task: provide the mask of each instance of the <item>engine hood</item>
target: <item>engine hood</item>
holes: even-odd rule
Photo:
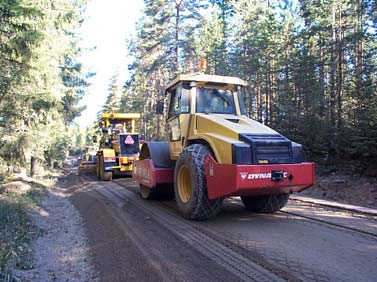
[[[241,133],[254,134],[278,134],[276,131],[256,121],[245,116],[238,116],[222,114],[197,114],[196,119],[195,130],[197,134],[211,133],[238,140]]]
[[[218,161],[223,163],[244,164],[267,164],[290,163],[297,163],[303,161],[303,153],[301,145],[291,141],[274,130],[260,123],[245,116],[238,116],[222,114],[197,114],[195,118],[194,131],[193,139],[203,139],[209,143]]]

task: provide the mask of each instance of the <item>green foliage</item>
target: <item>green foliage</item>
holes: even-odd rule
[[[84,108],[76,106],[84,94],[87,83],[81,64],[75,60],[78,56],[77,38],[74,32],[81,21],[85,0],[73,1],[69,0],[47,1],[18,0],[14,1],[2,1],[0,5],[0,127],[0,134],[5,137],[0,140],[0,156],[9,165],[26,166],[32,156],[47,164],[51,164],[55,160],[63,160],[71,142],[67,135],[68,127]]]
[[[60,76],[64,86],[64,93],[61,99],[62,109],[61,107],[60,111],[64,118],[66,124],[72,123],[74,119],[80,115],[82,111],[87,107],[84,106],[78,107],[77,104],[85,94],[85,89],[88,85],[86,78],[87,78],[83,73],[83,71],[81,63],[75,61],[70,57],[65,57],[63,67],[62,65]]]
[[[133,113],[131,112],[137,113],[141,113],[143,109],[142,104],[143,101],[140,96],[139,98],[136,94],[134,90],[133,92],[132,82],[131,84],[128,80],[124,86],[122,90],[122,95],[120,103],[119,111],[121,112],[128,113]]]
[[[161,1],[145,1],[145,16],[139,21],[137,37],[130,46],[130,53],[135,59],[130,68],[134,74],[127,84],[122,101],[122,107],[128,110],[141,109],[144,114],[144,128],[147,138],[164,138],[166,132],[161,129],[159,118],[153,114],[156,101],[163,98],[163,88],[177,71],[194,72],[199,58],[203,56],[208,59],[208,73],[240,76],[251,84],[245,99],[250,116],[276,129],[296,141],[304,144],[309,158],[327,162],[347,159],[372,164],[377,158],[376,146],[377,134],[377,75],[376,4],[369,0],[293,1],[231,0],[187,1]],[[211,7],[210,17],[205,18],[197,15],[209,14],[205,7]],[[177,20],[177,11],[185,15]],[[131,96],[135,102],[130,102]]]
[[[42,35],[30,22],[40,18],[41,14],[37,9],[29,7],[23,3],[24,1],[19,0],[11,1],[1,1],[0,6],[0,37],[1,41],[0,48],[0,66],[1,70],[0,77],[0,101],[6,98],[7,95],[13,81],[17,81],[28,69],[28,63],[32,55],[32,49],[37,43],[41,39]]]
[[[115,112],[119,110],[121,99],[122,94],[121,91],[121,86],[119,82],[119,74],[115,73],[111,79],[110,82],[108,90],[108,95],[105,103],[103,106],[102,112],[106,112],[106,113],[110,112],[115,111]]]
[[[45,192],[45,188],[38,185],[34,188],[30,188],[29,184],[19,182],[15,182],[0,187],[0,275],[0,281],[18,281],[13,279],[12,269],[31,269],[33,266],[32,248],[30,244],[32,240],[36,238],[40,232],[33,224],[26,212],[34,207],[39,203],[42,196]],[[22,189],[28,189],[21,193]]]
[[[122,111],[143,112],[143,118],[139,123],[140,131],[147,139],[163,139],[166,134],[163,124],[162,117],[155,114],[155,109],[157,102],[164,99],[164,87],[170,79],[182,71],[189,72],[193,70],[199,59],[197,54],[198,50],[196,45],[200,30],[203,23],[200,12],[206,7],[206,1],[166,0],[153,1],[145,0],[144,17],[138,22],[137,38],[129,43],[130,54],[135,58],[134,62],[129,68],[132,73],[132,78],[125,84],[120,108]]]
[[[197,54],[200,54],[200,57],[206,58],[208,62],[208,73],[220,75],[225,75],[229,74],[229,62],[228,53],[226,48],[227,38],[227,32],[225,23],[222,12],[219,8],[215,8],[210,19],[204,23],[202,36],[198,36],[197,44]]]

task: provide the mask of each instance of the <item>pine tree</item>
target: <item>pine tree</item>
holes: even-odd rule
[[[198,37],[199,39],[197,44],[198,54],[202,57],[206,58],[208,62],[208,72],[212,74],[223,75],[227,75],[229,72],[229,61],[227,48],[226,29],[226,19],[224,15],[224,11],[219,9],[221,8],[215,7],[213,11],[210,19],[204,23],[202,35]]]
[[[165,1],[146,1],[145,17],[139,23],[138,36],[129,49],[136,59],[131,67],[133,75],[127,86],[125,97],[139,98],[135,106],[144,111],[144,126],[147,137],[160,138],[164,133],[160,120],[153,113],[156,102],[163,98],[164,85],[178,73],[194,70],[195,60],[205,56],[208,60],[208,72],[213,73],[238,76],[248,81],[250,85],[246,97],[246,103],[250,116],[277,129],[288,137],[304,144],[310,157],[328,161],[339,161],[343,159],[364,160],[370,163],[377,158],[375,147],[377,133],[376,44],[376,3],[366,0],[297,1],[298,6],[288,0],[284,1],[272,0],[268,1],[254,0]],[[200,15],[207,3],[212,9],[211,17],[205,18]],[[125,99],[123,104],[132,107],[131,103]]]
[[[109,112],[115,112],[119,111],[120,108],[121,98],[122,97],[121,86],[119,79],[119,74],[117,71],[112,77],[109,84],[108,91],[108,95],[104,104],[102,110],[104,113]]]
[[[46,1],[17,0],[1,2],[0,7],[1,18],[0,22],[2,33],[0,33],[2,43],[0,49],[1,56],[0,63],[2,67],[0,74],[0,135],[5,136],[0,143],[0,157],[10,164],[25,166],[31,158],[43,162],[48,160],[50,164],[55,157],[63,158],[61,153],[63,147],[68,150],[69,138],[67,126],[80,111],[75,105],[82,96],[86,85],[84,76],[81,69],[74,59],[78,56],[77,41],[75,35],[75,31],[81,19],[82,8],[86,1],[73,1],[68,0]]]

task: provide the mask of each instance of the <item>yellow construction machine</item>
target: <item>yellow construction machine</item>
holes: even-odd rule
[[[96,148],[93,146],[86,146],[82,153],[82,154],[78,163],[78,172],[79,174],[85,172],[94,172],[96,169]]]
[[[136,113],[105,113],[100,116],[99,126],[101,130],[101,138],[99,144],[99,149],[96,155],[96,172],[99,179],[102,180],[108,181],[112,179],[113,175],[131,175],[132,171],[132,165],[134,161],[139,159],[140,141],[139,134],[135,132],[136,122],[140,117],[140,114]]]
[[[180,75],[166,86],[166,105],[157,107],[160,111],[165,107],[166,123],[168,131],[168,142],[147,142],[141,147],[140,160],[133,163],[133,178],[139,183],[142,197],[147,199],[159,197],[164,190],[173,186],[178,209],[183,217],[194,220],[203,220],[215,216],[219,213],[224,198],[239,195],[246,209],[256,212],[270,213],[281,209],[287,202],[290,193],[300,191],[312,186],[315,180],[314,163],[305,162],[302,146],[292,141],[270,128],[248,117],[244,102],[244,94],[247,83],[239,78],[196,73],[192,74]]]

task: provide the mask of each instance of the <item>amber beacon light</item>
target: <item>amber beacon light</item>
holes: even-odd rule
[[[207,67],[207,60],[205,58],[201,58],[199,62],[199,66],[200,72],[204,72],[203,73],[206,71]]]

